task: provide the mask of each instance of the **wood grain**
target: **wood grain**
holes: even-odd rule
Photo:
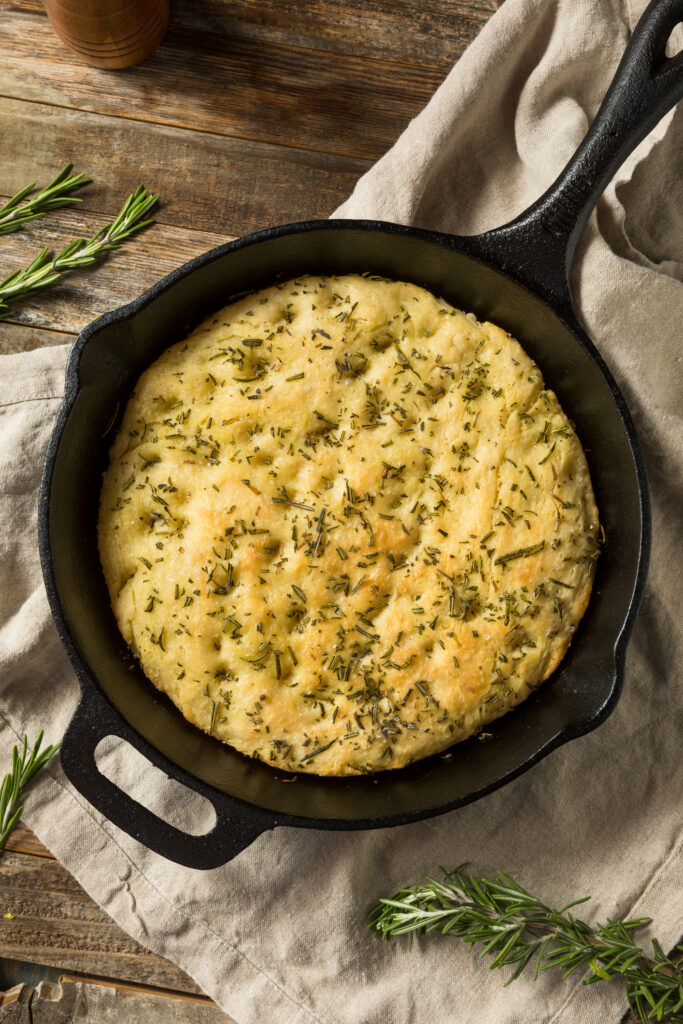
[[[4,321],[0,323],[0,355],[14,354],[33,350],[39,348],[49,347],[69,343],[74,340],[74,334],[32,326]]]
[[[280,0],[204,0],[198,5],[195,0],[174,0],[171,13],[171,28],[189,28],[217,34],[230,39],[248,39],[292,45],[324,51],[383,58],[447,71],[504,0],[348,0],[309,0],[305,3],[284,3]],[[43,15],[40,0],[13,0],[11,11]]]
[[[305,3],[283,4],[281,0],[232,0],[227,4],[219,0],[206,0],[199,6],[191,0],[179,0],[172,15],[177,24],[203,26],[227,35],[280,41],[324,50],[385,58],[448,71],[504,0],[352,0],[309,0]]]
[[[82,973],[108,976],[186,992],[200,992],[198,986],[177,967],[140,946],[122,931],[88,896],[61,864],[51,859],[7,851],[0,859],[0,949],[4,956],[33,963],[47,964]]]
[[[9,852],[22,853],[38,857],[43,857],[47,859],[55,859],[48,849],[43,845],[29,828],[20,821],[15,827],[8,839],[4,848],[5,852]],[[21,327],[17,330],[23,330]]]
[[[105,1021],[115,1021],[120,1024],[234,1024],[233,1020],[207,1000],[176,998],[164,994],[112,984],[102,985],[83,980],[65,979],[57,983],[44,983],[37,988],[21,985],[0,996],[0,1021],[4,1024],[98,1024]]]
[[[0,4],[0,94],[149,122],[201,130],[234,137],[344,156],[377,159],[390,147],[412,117],[420,111],[443,79],[443,71],[368,57],[324,52],[260,40],[221,35],[192,28],[171,26],[161,47],[143,64],[122,75],[86,66],[72,52],[59,44],[45,19],[32,13],[7,15],[7,2]]]
[[[0,992],[5,991],[18,985],[28,985],[34,987],[38,986],[41,981],[58,981],[61,973],[59,968],[33,964],[15,960],[0,956]]]
[[[0,190],[9,196],[31,181],[47,182],[70,159],[95,180],[84,194],[83,208],[114,216],[126,195],[142,183],[162,194],[163,206],[157,217],[163,222],[231,237],[274,224],[327,216],[349,195],[358,177],[370,166],[370,161],[332,156],[187,130],[153,125],[13,99],[0,99]]]

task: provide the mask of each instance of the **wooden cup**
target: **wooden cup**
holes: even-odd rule
[[[68,0],[43,0],[48,17],[55,32],[65,44],[86,62],[100,68],[121,69],[138,63],[150,55],[162,40],[167,28],[169,17],[169,0]]]

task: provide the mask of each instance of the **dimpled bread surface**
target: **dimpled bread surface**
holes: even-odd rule
[[[575,431],[536,366],[512,337],[491,323],[481,323],[417,286],[366,275],[294,279],[240,299],[209,318],[144,371],[127,406],[103,482],[98,529],[102,565],[119,628],[152,683],[166,694],[190,722],[243,753],[288,771],[347,776],[398,768],[467,738],[529,696],[557,667],[588,603],[599,546],[599,523],[586,460]]]

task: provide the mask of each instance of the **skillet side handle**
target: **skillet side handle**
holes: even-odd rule
[[[190,835],[164,821],[114,784],[98,770],[95,758],[96,747],[105,736],[114,735],[127,739],[116,716],[103,700],[93,700],[83,695],[65,734],[60,750],[60,760],[67,778],[84,797],[113,824],[157,854],[183,866],[206,870],[219,867],[240,853],[273,824],[248,821],[236,803],[234,812],[216,804],[203,786],[201,792],[214,806],[216,822],[212,830],[204,835]],[[185,782],[170,763],[164,762],[162,768],[178,781]],[[137,743],[146,756],[152,749]],[[156,761],[157,757],[149,756],[149,760]]]
[[[541,198],[516,219],[479,237],[487,249],[492,243],[504,259],[504,269],[539,293],[552,305],[571,314],[568,274],[576,244],[598,199],[619,167],[664,115],[683,95],[683,51],[672,58],[666,57],[665,48],[672,31],[683,19],[683,0],[651,0],[635,29],[596,117],[578,149],[560,175]]]

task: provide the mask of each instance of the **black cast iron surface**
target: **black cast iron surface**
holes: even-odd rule
[[[567,275],[575,244],[593,206],[617,167],[683,93],[683,56],[667,59],[664,49],[672,29],[683,17],[683,0],[653,0],[637,28],[593,126],[564,172],[538,202],[511,224],[475,238],[457,237],[390,224],[364,221],[319,221],[265,230],[213,250],[178,269],[131,304],[93,322],[77,339],[68,364],[65,396],[47,452],[40,497],[39,541],[46,588],[57,627],[81,685],[81,700],[62,744],[63,770],[80,792],[114,823],[166,858],[197,868],[214,868],[237,854],[262,832],[279,824],[335,829],[376,828],[418,820],[473,801],[522,773],[557,746],[598,726],[613,709],[621,691],[625,650],[644,585],[649,547],[649,509],[644,464],[633,425],[615,381],[573,315]],[[295,785],[282,784],[291,776],[247,758],[191,726],[146,679],[118,633],[99,563],[95,528],[101,476],[122,409],[141,371],[207,314],[240,293],[304,273],[327,274],[369,272],[413,282],[509,330],[535,360],[576,426],[587,455],[607,543],[600,559],[591,603],[567,655],[543,690],[487,729],[491,738],[469,740],[451,751],[397,771],[352,780],[299,776]],[[166,773],[209,799],[216,811],[216,826],[204,836],[190,836],[163,821],[100,774],[95,759],[96,746],[107,734],[123,737]]]

